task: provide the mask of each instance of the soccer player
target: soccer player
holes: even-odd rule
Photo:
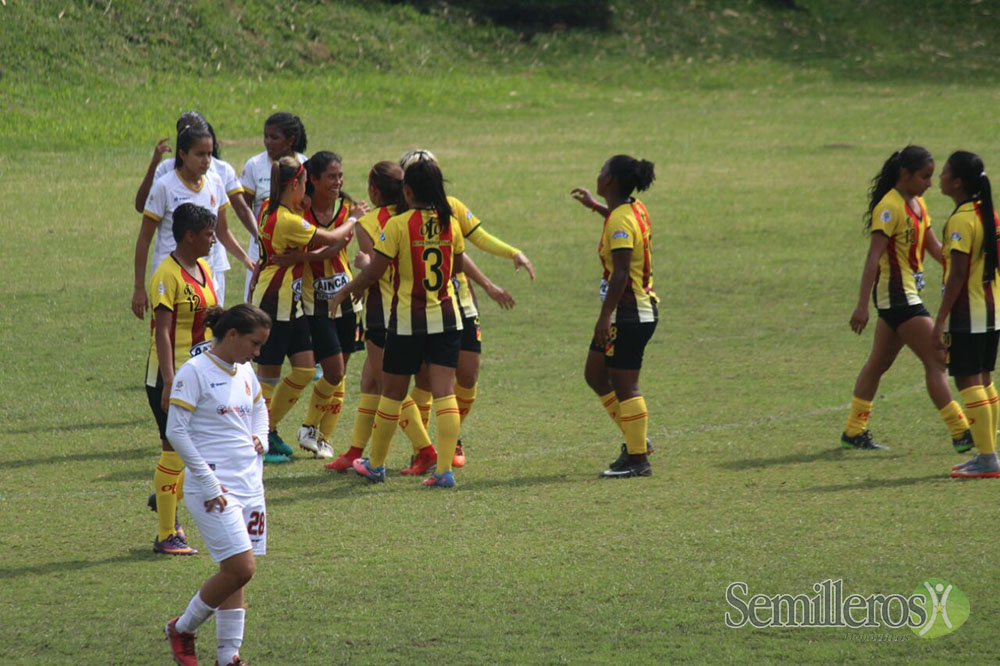
[[[969,423],[960,406],[952,398],[946,377],[944,353],[935,346],[933,335],[934,324],[919,295],[924,285],[923,258],[926,249],[938,262],[942,261],[941,245],[934,233],[922,195],[930,185],[935,165],[931,154],[922,147],[910,145],[894,153],[883,165],[870,188],[868,209],[864,217],[866,229],[870,231],[870,246],[863,270],[857,305],[850,319],[851,330],[860,335],[869,321],[868,300],[870,294],[879,315],[870,355],[856,381],[847,425],[841,437],[841,445],[845,448],[876,450],[889,448],[875,442],[868,426],[873,400],[882,375],[891,367],[902,347],[906,344],[920,359],[924,366],[927,390],[951,434],[954,448],[959,452],[968,451],[973,445]]]
[[[459,405],[460,417],[463,423],[476,400],[482,345],[482,338],[478,308],[468,277],[472,277],[503,308],[513,307],[513,300],[507,292],[490,281],[475,264],[470,262],[468,276],[464,269],[456,272],[456,295],[462,311],[462,340],[454,390]],[[524,253],[489,234],[483,227],[481,222],[464,203],[454,197],[448,196],[448,202],[461,227],[463,238],[485,252],[512,260],[516,271],[524,267],[533,281],[535,276],[532,264]],[[417,375],[410,397],[417,405],[425,425],[429,420],[431,397],[426,369]],[[404,154],[400,160],[400,165],[404,170],[411,164],[418,161],[429,161],[437,163],[435,156],[428,150],[417,149]],[[453,462],[455,467],[463,467],[466,461],[465,453],[460,440],[457,446]]]
[[[461,269],[464,240],[445,193],[441,172],[434,162],[419,160],[405,169],[403,190],[409,210],[388,220],[375,240],[373,257],[357,277],[333,296],[331,307],[376,283],[395,260],[394,290],[386,326],[381,394],[373,423],[371,457],[354,459],[353,469],[371,482],[384,482],[386,473],[384,465],[410,381],[424,363],[428,364],[431,390],[434,399],[439,447],[435,472],[423,482],[428,486],[454,487],[455,481],[451,468],[460,429],[460,419],[454,391],[455,371],[459,357],[462,321],[451,277]]]
[[[655,179],[654,164],[625,155],[616,155],[605,162],[597,178],[597,194],[605,200],[605,205],[598,203],[586,188],[575,188],[571,193],[580,203],[605,217],[599,250],[603,273],[600,292],[601,305],[585,367],[585,378],[626,438],[619,456],[601,476],[605,478],[624,478],[650,476],[652,472],[647,456],[648,414],[646,404],[639,388],[639,378],[645,347],[655,330],[658,317],[658,299],[653,289],[651,222],[645,206],[632,196],[633,191],[645,191]]]
[[[956,207],[944,226],[944,291],[931,338],[941,350],[947,349],[949,373],[954,379],[964,403],[977,453],[969,460],[953,467],[950,476],[961,478],[1000,478],[1000,464],[996,452],[997,426],[1000,403],[992,378],[1000,335],[996,323],[996,305],[1000,292],[997,287],[998,251],[998,228],[1000,221],[993,207],[991,187],[982,159],[972,152],[958,151],[950,155],[939,177],[941,192],[954,200]]]
[[[269,196],[271,188],[270,182],[272,162],[286,156],[294,157],[301,163],[305,163],[307,158],[303,153],[307,146],[306,130],[299,117],[287,112],[278,112],[270,116],[265,120],[263,137],[265,150],[247,160],[240,178],[245,199],[252,210],[256,220],[261,220],[261,212],[264,202]],[[259,244],[254,234],[246,250],[252,261],[259,260]],[[247,271],[244,300],[249,302],[253,269]]]
[[[290,251],[273,257],[273,261],[280,266],[303,264],[301,295],[302,310],[308,323],[315,357],[322,369],[322,376],[314,385],[306,416],[298,435],[299,445],[320,457],[332,457],[333,451],[328,441],[336,425],[344,399],[346,365],[360,339],[358,315],[362,309],[361,303],[347,302],[333,312],[328,306],[329,297],[353,278],[346,248],[353,235],[349,234],[344,242],[317,248],[308,252]],[[306,188],[309,204],[304,210],[303,219],[319,229],[336,229],[349,221],[353,223],[367,212],[367,205],[352,200],[343,190],[343,170],[340,155],[327,151],[318,151],[305,164],[307,176]]]
[[[273,259],[289,250],[304,250],[311,245],[332,245],[337,250],[346,245],[355,223],[350,217],[334,229],[321,229],[303,219],[301,205],[305,192],[306,175],[304,166],[294,158],[286,156],[273,163],[270,180],[271,196],[264,210],[259,231],[261,269],[251,296],[252,302],[270,315],[273,321],[272,332],[258,359],[258,375],[270,412],[269,446],[274,450],[278,444],[285,448],[271,452],[269,462],[281,462],[279,455],[287,457],[291,450],[277,435],[277,425],[297,401],[301,392],[313,377],[314,371],[313,347],[308,324],[301,312],[302,281],[306,269],[303,264],[280,266]],[[319,457],[333,457],[330,447],[312,449],[300,440],[300,444]],[[279,383],[283,361],[287,355],[292,365],[291,373]]]
[[[152,332],[145,382],[148,401],[159,429],[162,452],[153,477],[158,533],[153,545],[153,551],[160,554],[189,555],[198,552],[186,543],[185,536],[176,519],[178,495],[183,479],[184,465],[167,438],[168,401],[176,372],[188,359],[200,355],[210,344],[211,332],[205,321],[206,311],[217,303],[211,272],[203,257],[208,256],[215,241],[216,218],[212,211],[186,202],[173,211],[172,233],[176,246],[158,267],[151,279],[149,292],[152,296]]]
[[[220,158],[219,144],[212,127],[199,111],[187,111],[179,117],[176,124],[178,134],[187,127],[204,127],[211,134],[213,142],[212,162],[208,170],[219,176],[222,181],[230,203],[238,218],[250,233],[252,238],[256,238],[256,223],[253,213],[242,195],[243,190],[235,171],[231,165]],[[136,211],[142,213],[153,183],[157,179],[171,172],[174,168],[174,163],[169,160],[161,160],[162,156],[171,150],[164,137],[154,148],[153,157],[145,175],[137,191],[135,202]],[[213,253],[209,260],[215,282],[216,290],[220,303],[225,302],[225,274],[230,267],[223,245],[213,246]]]
[[[154,181],[143,209],[143,217],[136,244],[134,258],[134,289],[131,306],[134,314],[141,320],[149,306],[149,298],[145,289],[145,277],[149,248],[155,234],[152,265],[157,267],[175,247],[171,227],[174,211],[179,205],[189,202],[207,209],[217,217],[216,235],[222,244],[214,249],[209,265],[228,266],[223,246],[246,266],[254,266],[227,227],[226,209],[231,205],[223,183],[217,174],[211,171],[214,142],[206,127],[200,126],[187,126],[179,133],[174,169]]]
[[[267,553],[266,508],[262,476],[261,455],[266,451],[267,413],[258,383],[250,364],[268,338],[271,326],[270,317],[254,305],[241,304],[225,311],[216,306],[204,314],[205,324],[215,333],[212,347],[180,368],[170,394],[167,436],[190,471],[185,480],[185,500],[213,560],[219,564],[219,571],[206,580],[190,601],[183,614],[168,621],[165,630],[176,664],[198,664],[194,648],[195,632],[214,613],[217,638],[217,664],[235,666],[244,664],[239,655],[245,623],[244,588],[256,571],[255,557]]]

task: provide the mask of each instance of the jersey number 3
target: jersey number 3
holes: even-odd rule
[[[433,282],[429,279],[425,277],[422,282],[426,291],[431,292],[439,290],[443,284],[444,278],[441,268],[443,261],[443,255],[441,250],[437,248],[426,248],[422,254],[422,258],[425,264],[425,274],[429,277],[433,278]]]

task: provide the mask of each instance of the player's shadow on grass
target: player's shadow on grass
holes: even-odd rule
[[[794,464],[804,464],[820,462],[837,462],[860,461],[869,463],[894,459],[904,457],[900,454],[895,453],[855,451],[839,448],[811,452],[791,454],[780,456],[764,458],[753,458],[731,461],[718,462],[717,466],[731,471],[745,471],[775,466]]]
[[[939,473],[917,477],[907,477],[883,479],[866,479],[852,483],[836,484],[821,486],[812,486],[782,491],[788,493],[832,493],[859,490],[873,490],[925,484],[950,482],[949,478]]]
[[[4,470],[43,465],[49,466],[55,464],[67,462],[81,462],[104,459],[113,459],[117,461],[145,458],[156,460],[158,448],[154,445],[121,451],[103,449],[95,451],[88,451],[66,455],[52,455],[46,452],[40,457],[2,462]]]
[[[86,423],[58,425],[38,425],[26,428],[16,428],[4,429],[0,432],[11,435],[18,434],[30,434],[44,432],[76,432],[103,429],[113,429],[129,427],[146,424],[150,421],[148,418],[123,421],[96,423]]]
[[[154,554],[149,547],[135,547],[124,553],[98,560],[69,560],[21,566],[0,567],[0,579],[18,578],[24,576],[55,574],[81,570],[108,565],[118,565],[126,563],[152,560],[161,556]]]
[[[96,481],[107,482],[122,482],[141,481],[148,480],[151,475],[150,470],[144,469],[139,470],[124,470],[111,473],[97,478]]]

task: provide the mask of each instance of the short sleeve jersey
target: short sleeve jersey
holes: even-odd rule
[[[361,303],[355,303],[350,299],[346,299],[335,313],[330,313],[327,302],[353,278],[346,244],[335,257],[306,263],[302,280],[302,308],[304,314],[314,316],[328,316],[332,318],[338,318],[347,313],[363,311]],[[351,202],[348,198],[341,196],[336,203],[332,218],[327,225],[320,224],[311,208],[304,212],[304,219],[318,229],[332,230],[343,225],[348,219]],[[354,236],[350,235],[347,242]]]
[[[207,209],[215,215],[231,204],[220,177],[210,170],[202,179],[199,186],[187,182],[182,178],[177,170],[172,170],[162,177],[155,179],[144,207],[144,215],[158,222],[151,266],[158,267],[176,247],[172,229],[174,211],[182,204],[191,203]],[[209,264],[215,268],[229,267],[221,243],[216,243],[209,257]],[[221,260],[217,257],[221,252]]]
[[[260,307],[276,321],[289,321],[299,317],[302,288],[302,279],[305,269],[305,265],[279,266],[271,262],[271,258],[284,252],[288,249],[306,250],[318,229],[298,214],[281,205],[275,212],[265,216],[261,223],[258,233],[262,266],[251,299],[252,303]]]
[[[256,496],[263,493],[262,474],[262,458],[255,451],[253,441],[253,412],[255,404],[263,399],[258,381],[250,363],[229,365],[211,353],[205,353],[185,364],[176,374],[170,396],[170,406],[192,411],[190,423],[191,439],[204,460],[213,470],[218,480],[229,492],[243,496]]]
[[[369,287],[365,297],[365,328],[372,331],[384,331],[387,323],[387,314],[391,307],[396,264],[395,260],[379,279],[377,283]],[[385,225],[394,214],[395,206],[382,206],[376,208],[360,218],[357,222],[373,241],[379,238]]]
[[[966,282],[951,310],[946,331],[959,333],[984,333],[996,330],[996,305],[998,293],[996,272],[991,281],[983,282],[985,255],[983,251],[984,233],[982,222],[982,212],[977,202],[969,201],[958,206],[945,224],[943,249],[944,263],[944,282],[946,283],[952,268],[951,253],[956,252],[968,255],[970,260]],[[1000,233],[1000,221],[994,212],[994,222]]]
[[[395,275],[393,281],[393,292],[387,324],[387,330],[398,335],[412,335],[431,334],[462,329],[461,312],[457,306],[452,282],[454,257],[464,252],[465,246],[458,221],[452,216],[446,225],[441,224],[436,213],[430,209],[415,209],[389,219],[379,235],[375,237],[375,251],[395,262]]]
[[[645,323],[658,321],[658,299],[653,289],[652,244],[650,219],[645,207],[639,200],[631,200],[612,210],[605,220],[599,250],[603,271],[600,295],[603,302],[606,295],[609,280],[613,270],[613,253],[618,250],[632,250],[631,258],[625,290],[612,317],[612,321],[618,323]]]
[[[925,239],[931,220],[922,197],[916,198],[921,211],[919,215],[914,212],[897,190],[891,189],[873,209],[871,228],[871,233],[880,232],[889,238],[888,248],[880,257],[876,282],[873,288],[873,300],[877,309],[904,308],[911,305],[918,305],[922,303],[919,293],[924,287],[923,264]]]
[[[271,160],[266,151],[250,158],[245,164],[240,179],[243,190],[253,198],[252,209],[256,220],[260,220],[263,205],[270,195]],[[253,261],[257,261],[259,257],[259,244],[251,238],[247,247],[248,256]],[[302,165],[308,157],[300,153],[296,153],[296,157]]]
[[[156,319],[161,316],[173,316],[169,337],[172,347],[175,372],[190,358],[200,355],[210,346],[212,337],[211,331],[204,323],[204,317],[207,310],[218,303],[210,269],[204,258],[198,260],[204,280],[202,281],[188,273],[172,255],[168,255],[153,274],[149,290],[150,306],[152,311],[150,352],[148,357],[146,382],[148,386],[155,387],[160,369],[156,346]],[[164,312],[159,308],[165,308],[170,314]]]

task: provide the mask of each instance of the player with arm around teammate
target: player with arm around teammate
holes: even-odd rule
[[[185,483],[185,500],[213,560],[219,564],[219,571],[208,579],[190,601],[184,614],[167,622],[165,630],[175,661],[179,664],[198,664],[194,649],[195,632],[213,613],[216,619],[217,663],[231,666],[245,663],[239,657],[244,625],[244,588],[256,571],[255,557],[266,554],[267,532],[261,456],[266,452],[267,412],[257,379],[250,363],[267,340],[271,326],[270,317],[256,306],[242,303],[226,311],[216,306],[205,314],[206,324],[212,328],[214,335],[212,347],[180,368],[171,392],[167,436],[189,470]]]

